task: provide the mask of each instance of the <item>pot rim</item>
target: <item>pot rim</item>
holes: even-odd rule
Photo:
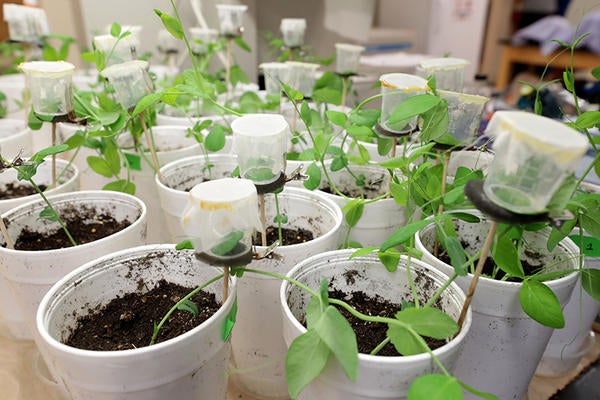
[[[44,296],[38,308],[35,320],[36,330],[44,342],[54,350],[74,356],[91,358],[110,359],[125,358],[142,354],[151,355],[171,346],[177,345],[191,337],[208,325],[213,323],[231,308],[236,300],[236,289],[237,281],[234,276],[230,276],[229,296],[214,314],[201,324],[186,332],[174,338],[149,346],[133,349],[107,351],[85,350],[66,345],[51,336],[47,329],[48,313],[52,308],[52,303],[61,298],[66,288],[74,286],[83,279],[93,279],[93,275],[112,265],[116,265],[121,261],[137,259],[146,257],[150,254],[168,250],[176,253],[175,244],[155,244],[153,245],[144,245],[117,251],[86,263],[71,272],[56,282]],[[211,266],[210,268],[219,269]]]
[[[360,363],[373,363],[389,365],[395,365],[427,360],[432,356],[426,352],[415,355],[405,356],[382,356],[359,353],[358,358]],[[464,341],[471,327],[472,321],[472,309],[470,305],[465,320],[459,333],[448,342],[442,346],[432,351],[435,356],[438,357]],[[349,256],[354,253],[357,249],[343,249],[330,251],[312,256],[299,263],[285,275],[288,277],[294,277],[296,273],[307,265],[318,259],[322,259],[331,255],[336,255],[340,256],[345,255]],[[308,330],[295,318],[288,305],[286,293],[288,287],[292,284],[287,281],[283,281],[280,287],[280,300],[283,310],[284,318],[289,319],[295,328],[304,333]],[[424,269],[433,271],[437,274],[447,277],[442,271],[437,270],[432,266],[424,262],[414,258],[410,258],[410,262],[415,264]],[[447,287],[456,293],[464,300],[465,294],[455,282],[453,282]],[[362,256],[354,258],[357,260],[368,257],[371,258],[377,257],[371,254],[371,256]],[[407,256],[401,254],[401,260],[408,260]]]

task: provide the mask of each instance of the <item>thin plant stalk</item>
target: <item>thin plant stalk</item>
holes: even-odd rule
[[[447,174],[450,155],[449,151],[443,153],[443,166],[441,186],[441,196],[440,203],[438,207],[437,214],[438,216],[443,214],[444,208],[443,199],[446,193],[447,183]],[[436,239],[434,244],[433,255],[437,258],[439,251],[439,241]]]
[[[259,197],[260,218],[261,224],[261,242],[262,246],[267,247],[266,226],[265,204],[264,194],[260,194]]]
[[[227,41],[226,50],[227,54],[226,63],[225,69],[226,67],[226,80],[225,85],[226,83],[227,97],[228,101],[231,97],[230,89],[231,77],[231,73],[232,51],[232,39],[228,37]]]
[[[345,112],[346,104],[347,93],[348,87],[348,83],[349,77],[344,77],[342,80],[342,96],[341,101],[342,111]]]
[[[56,168],[56,154],[52,154],[51,158],[52,164],[52,179],[51,188],[55,188],[57,183]],[[51,136],[52,146],[56,146],[56,132],[57,124],[54,120],[52,123]]]
[[[156,152],[156,150],[153,139],[147,127],[145,120],[145,112],[141,112],[139,116],[140,120],[143,130],[146,142],[152,157],[152,159],[156,173],[160,182],[164,184],[164,178],[160,171],[160,167]]]
[[[0,219],[0,230],[5,239],[6,243],[8,249],[14,250],[15,249],[14,244],[11,239],[8,233],[8,231],[3,218],[1,216]]]
[[[224,305],[227,300],[229,293],[229,280],[230,276],[229,271],[229,267],[223,267],[223,292],[222,305],[223,303]]]
[[[471,281],[469,288],[458,322],[459,330],[461,329],[466,317],[467,311],[474,295],[479,278],[480,277],[487,258],[491,247],[491,245],[497,230],[498,222],[493,221],[491,225],[483,246],[475,271],[474,275]]]
[[[279,246],[283,246],[282,228],[282,224],[280,211],[278,195],[277,193],[274,193],[274,198],[276,210],[278,230],[278,234]]]

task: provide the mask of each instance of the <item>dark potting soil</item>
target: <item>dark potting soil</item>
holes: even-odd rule
[[[486,260],[482,272],[483,276],[499,280],[503,279],[506,274],[501,270],[499,268],[494,277],[494,272],[498,267],[490,255]],[[520,260],[526,277],[527,276],[533,275],[542,269],[542,265],[534,265],[525,260]],[[442,250],[437,258],[447,264],[451,266],[451,261],[449,256],[445,250]],[[509,282],[521,282],[522,278],[510,277],[505,280]],[[463,248],[467,248],[469,245],[465,242],[461,241]],[[535,259],[535,254],[530,253],[528,256]],[[475,260],[474,262],[475,266],[479,260]]]
[[[117,221],[110,215],[105,213],[99,214],[95,209],[88,207],[73,207],[59,211],[62,220],[78,245],[95,241],[120,231],[131,225],[130,220]],[[21,232],[14,245],[16,250],[31,251],[36,251],[58,249],[72,246],[64,230],[60,228],[52,232],[41,233],[26,227]]]
[[[157,287],[145,293],[131,293],[114,299],[105,306],[97,310],[89,310],[90,314],[79,319],[75,328],[64,343],[70,346],[82,349],[100,351],[125,350],[148,346],[152,338],[154,323],[158,324],[170,309],[180,300],[194,289],[160,280]],[[182,310],[176,310],[162,327],[159,332],[156,342],[161,342],[178,336],[201,324],[213,315],[220,307],[213,293],[201,291],[190,299],[197,306],[198,314]]]
[[[303,243],[307,242],[314,239],[314,236],[312,232],[308,230],[300,228],[289,229],[287,228],[282,228],[282,237],[283,241],[282,245],[291,245]],[[268,226],[266,230],[267,244],[275,243],[279,238],[278,233],[278,228],[275,226]],[[258,246],[262,245],[261,233],[256,233],[253,238],[253,245]]]
[[[401,304],[396,304],[384,299],[378,295],[372,297],[361,291],[357,291],[349,293],[336,289],[329,291],[329,297],[334,299],[343,300],[361,313],[368,315],[394,318],[395,314],[401,309]],[[356,335],[359,353],[368,354],[374,349],[387,337],[386,333],[388,328],[387,324],[368,322],[355,317],[346,310],[338,307],[343,316],[349,321]],[[377,355],[382,356],[400,356],[393,345],[389,343],[381,349]],[[447,341],[424,337],[425,340],[431,349],[435,349],[444,345]]]
[[[4,185],[0,191],[0,200],[4,200],[23,197],[29,196],[37,193],[34,187],[27,183],[15,183],[11,182]],[[41,190],[45,191],[47,187],[46,185],[38,185]]]

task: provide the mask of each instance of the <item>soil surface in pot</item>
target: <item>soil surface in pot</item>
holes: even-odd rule
[[[346,196],[351,198],[355,198],[363,196],[366,199],[373,199],[378,197],[386,193],[382,186],[384,182],[381,180],[376,180],[372,181],[367,181],[364,186],[360,187],[347,185],[336,185],[337,189]],[[338,195],[331,188],[328,184],[318,188],[323,192],[335,195]]]
[[[305,229],[299,228],[290,229],[286,228],[282,228],[282,245],[291,245],[305,243],[314,239],[314,234],[310,231]],[[279,240],[278,229],[276,226],[268,226],[266,230],[267,242],[268,245]],[[253,245],[258,246],[262,245],[261,233],[256,233],[253,238]]]
[[[133,349],[148,346],[152,337],[154,324],[158,324],[167,312],[180,300],[195,288],[188,288],[161,280],[156,288],[144,293],[130,293],[115,299],[102,308],[95,310],[90,310],[90,315],[78,318],[76,327],[70,332],[65,344],[77,348],[98,351],[109,351]],[[197,315],[190,311],[178,310],[173,313],[162,327],[158,334],[157,343],[176,337],[198,326],[217,312],[220,307],[213,293],[201,291],[190,299],[197,308]],[[140,287],[144,285],[143,281],[139,283]]]
[[[372,297],[361,291],[354,291],[348,293],[338,289],[329,290],[329,298],[341,300],[347,303],[360,312],[367,315],[395,318],[395,314],[402,309],[402,305],[394,303],[384,299],[378,295]],[[340,307],[336,307],[350,323],[356,335],[359,353],[368,354],[380,344],[387,337],[386,333],[388,328],[387,324],[368,322],[355,317],[346,310]],[[402,356],[396,350],[392,343],[388,343],[376,354],[379,356]],[[429,347],[433,350],[446,344],[446,340],[441,340],[425,337],[424,338]]]
[[[14,183],[13,182],[5,184],[0,190],[0,200],[4,200],[23,197],[29,196],[37,193],[34,187],[27,183]],[[41,190],[45,191],[47,187],[46,185],[38,185]]]
[[[118,221],[112,216],[106,213],[102,213],[98,214],[97,210],[92,207],[67,207],[59,211],[59,213],[64,223],[78,245],[95,241],[103,238],[123,230],[133,223],[128,220]],[[63,229],[60,228],[51,232],[40,232],[29,227],[25,227],[20,234],[15,242],[15,249],[25,251],[34,251],[49,250],[72,247],[72,245]]]

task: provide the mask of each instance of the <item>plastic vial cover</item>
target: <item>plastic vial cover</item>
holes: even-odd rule
[[[26,6],[15,4],[3,4],[3,11],[4,19],[8,24],[9,32],[9,36],[12,40],[29,43],[37,42],[41,36],[49,34],[49,27],[46,14],[44,10],[40,8]]]
[[[449,118],[448,133],[457,141],[461,143],[467,143],[474,139],[479,129],[484,108],[489,98],[482,96],[442,90],[438,90],[439,96],[447,101]]]
[[[258,198],[256,188],[253,182],[247,179],[225,178],[201,183],[193,187],[188,196],[188,201],[183,213],[181,220],[182,227],[197,252],[205,252],[214,257],[232,257],[236,253],[247,252],[251,247],[253,231],[262,229],[258,215]]]
[[[283,38],[284,43],[288,48],[299,47],[304,44],[304,37],[306,26],[307,26],[306,19],[302,18],[283,18],[281,21],[280,28]]]
[[[216,4],[219,20],[220,34],[224,36],[239,36],[243,30],[243,16],[248,7],[245,5]]]
[[[93,39],[94,48],[105,53],[106,59],[106,66],[109,66],[134,60],[136,56],[136,40],[133,39],[131,35],[119,39],[109,34],[95,36]]]
[[[409,98],[417,95],[426,93],[429,89],[427,85],[427,81],[423,78],[415,75],[400,73],[392,73],[380,76],[382,100],[381,120],[381,124],[385,129],[395,132],[401,132],[414,129],[417,124],[417,116],[409,120],[395,122],[393,124],[389,122],[392,113],[399,104]]]
[[[276,62],[271,62],[267,63],[260,63],[259,68],[263,71],[265,80],[265,87],[267,94],[278,94],[282,91],[280,81],[285,82],[289,81],[288,77],[289,71],[289,67],[286,63]]]
[[[436,79],[436,85],[438,89],[460,92],[463,92],[464,80],[464,71],[466,66],[470,64],[468,60],[457,58],[448,58],[436,58],[423,60],[416,68],[416,74],[424,78],[428,78],[430,75],[434,75]]]
[[[233,151],[237,156],[241,177],[252,180],[255,184],[267,184],[275,181],[284,173],[286,164],[285,157],[288,142],[291,135],[289,125],[283,116],[278,114],[246,114],[234,120],[231,125],[233,133]]]
[[[189,30],[191,37],[190,45],[191,49],[194,54],[206,54],[208,51],[208,43],[215,43],[217,40],[219,32],[215,29],[198,27],[190,27]]]
[[[302,93],[306,97],[311,97],[312,95],[313,87],[316,79],[315,75],[318,68],[319,68],[319,64],[294,61],[285,61],[289,68],[287,84],[292,88]]]
[[[35,112],[41,115],[54,116],[65,115],[74,110],[73,108],[72,76],[74,72],[75,68],[73,64],[62,61],[34,61],[20,64],[19,68],[24,72],[27,78],[27,84],[30,94],[33,106]]]
[[[140,60],[135,60],[113,65],[101,71],[101,75],[107,79],[115,89],[117,99],[124,109],[129,109],[135,106],[142,97],[152,92],[152,82],[148,72],[148,62]]]
[[[364,51],[365,47],[357,45],[348,44],[340,43],[335,43],[336,53],[336,72],[341,74],[345,74],[356,73],[358,70],[361,55]]]
[[[511,211],[524,214],[531,214],[543,212],[551,198],[566,176],[573,172],[589,145],[585,136],[559,121],[522,111],[497,111],[492,117],[486,129],[486,134],[495,137],[494,147],[495,155],[484,183],[484,191],[493,202]]]

